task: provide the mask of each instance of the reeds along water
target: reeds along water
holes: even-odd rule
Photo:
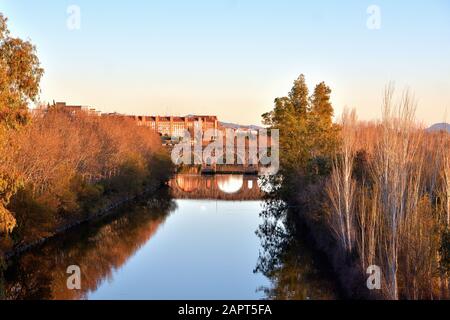
[[[381,121],[369,123],[357,121],[355,112],[344,111],[341,121],[342,128],[340,149],[334,160],[333,170],[328,182],[327,189],[329,204],[327,223],[339,244],[343,254],[356,257],[364,274],[368,266],[377,265],[382,269],[382,296],[391,299],[442,299],[449,298],[448,265],[448,243],[450,207],[450,135],[446,133],[429,133],[415,119],[415,103],[410,93],[405,91],[396,103],[393,90],[390,86],[386,91],[383,106],[383,116]]]

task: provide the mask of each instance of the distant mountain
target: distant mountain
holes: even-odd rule
[[[241,125],[234,123],[223,122],[219,122],[219,126],[226,128],[235,129],[243,129],[258,130],[263,129],[263,127],[254,125]]]
[[[426,130],[429,132],[435,132],[442,131],[446,131],[450,133],[450,124],[448,123],[438,123],[431,126],[431,127]]]

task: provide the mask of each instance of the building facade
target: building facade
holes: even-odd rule
[[[202,116],[195,115],[191,116],[182,117],[170,116],[126,116],[134,120],[141,126],[149,127],[163,136],[172,137],[183,137],[186,131],[193,135],[196,129],[200,129],[204,132],[208,130],[214,130],[214,136],[216,136],[219,129],[219,122],[217,116]]]
[[[219,122],[217,116],[205,115],[192,115],[184,117],[172,116],[143,116],[125,115],[117,113],[102,113],[91,107],[78,105],[69,105],[64,102],[53,102],[53,104],[42,108],[33,110],[34,113],[40,113],[45,112],[49,108],[53,108],[67,112],[74,115],[80,113],[105,117],[119,117],[131,119],[137,122],[138,125],[148,127],[163,136],[170,137],[183,137],[187,131],[193,136],[196,129],[201,129],[204,133],[208,130],[214,130],[214,136],[217,137],[219,128]]]

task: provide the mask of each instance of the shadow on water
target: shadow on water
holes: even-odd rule
[[[111,279],[112,273],[117,270],[143,245],[148,242],[168,216],[175,208],[175,204],[171,199],[167,190],[165,190],[152,200],[131,204],[112,215],[98,221],[87,223],[36,248],[10,261],[4,274],[2,295],[4,299],[13,300],[47,300],[56,299],[60,300],[85,299],[89,293],[96,290],[103,281]],[[83,285],[81,290],[67,290],[67,267],[75,264],[81,268],[81,281]]]
[[[267,299],[284,300],[324,300],[337,299],[339,294],[332,273],[326,271],[331,269],[324,257],[312,250],[308,242],[304,227],[298,224],[294,218],[295,213],[292,209],[288,209],[282,201],[266,200],[264,204],[264,208],[261,214],[263,221],[256,234],[260,237],[262,248],[255,271],[263,274],[271,281],[271,286],[261,288]]]

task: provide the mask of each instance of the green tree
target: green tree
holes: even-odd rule
[[[279,188],[275,189],[283,199],[295,196],[296,186],[302,178],[310,178],[317,174],[326,174],[329,170],[331,157],[337,142],[337,128],[333,123],[333,108],[330,101],[331,89],[322,82],[316,86],[314,93],[310,96],[304,75],[300,75],[294,82],[293,87],[287,97],[276,98],[273,111],[262,115],[264,124],[273,129],[279,129],[280,137],[280,168],[279,175],[271,179],[271,183],[282,181],[282,184],[276,184]]]
[[[287,97],[276,98],[274,109],[270,112],[263,115],[263,120],[264,124],[269,126],[273,129],[278,129],[280,133],[280,153],[281,173],[286,177],[288,172],[294,172],[300,169],[305,163],[307,156],[306,140],[307,130],[307,112],[309,108],[309,92],[306,84],[304,75],[300,75],[300,77],[295,81],[292,89]]]
[[[314,158],[318,157],[322,159],[331,157],[337,145],[338,127],[333,122],[334,111],[330,100],[332,90],[323,82],[322,82],[316,86],[314,92],[311,97],[311,109],[309,115],[308,128],[311,144],[311,154]]]
[[[7,233],[11,232],[15,225],[15,219],[6,207],[11,197],[17,190],[19,186],[19,180],[17,175],[9,168],[5,164],[5,159],[9,156],[5,150],[6,137],[9,130],[14,130],[27,123],[29,119],[28,104],[36,100],[39,93],[39,85],[43,72],[38,59],[35,48],[31,43],[11,36],[7,26],[7,20],[0,12],[0,152],[1,156],[0,163],[0,233]]]
[[[294,108],[295,113],[301,118],[305,118],[309,108],[309,102],[308,100],[309,90],[306,84],[305,77],[302,73],[294,82],[294,85],[289,94],[289,98]]]

